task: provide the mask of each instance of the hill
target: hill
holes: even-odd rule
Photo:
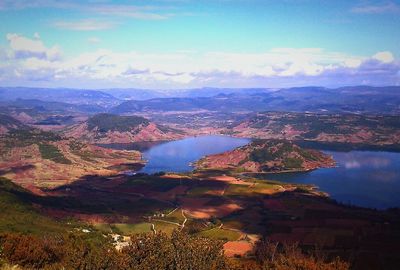
[[[86,121],[80,124],[73,126],[65,131],[65,136],[77,138],[94,143],[106,144],[111,143],[129,143],[141,141],[160,141],[180,138],[184,135],[180,131],[153,123],[145,118],[138,116],[122,116],[104,113],[92,116]]]
[[[319,142],[342,143],[378,145],[396,145],[400,144],[400,121],[399,117],[390,115],[370,115],[348,114],[330,114],[274,112],[258,113],[246,119],[234,123],[227,129],[227,133],[235,136],[268,139],[282,139],[303,141],[303,140]]]
[[[47,132],[35,129],[14,129],[9,132],[0,136],[0,176],[4,176],[25,187],[38,192],[37,187],[52,187],[57,186],[77,180],[85,175],[94,174],[107,175],[119,172],[121,166],[127,169],[139,169],[142,165],[141,154],[136,151],[123,151],[108,149],[78,141],[74,139],[68,139],[51,132]]]
[[[148,100],[132,100],[126,101],[118,105],[110,110],[114,113],[155,112],[172,111],[197,111],[201,110],[225,112],[247,112],[278,111],[332,113],[355,113],[396,114],[400,113],[400,87],[396,86],[388,87],[354,86],[331,89],[322,87],[304,87],[281,89],[275,91],[263,89],[245,89],[235,90],[220,89],[196,90],[185,92],[187,94],[177,93],[173,96],[153,98]]]
[[[318,151],[305,149],[287,141],[271,141],[259,140],[239,148],[219,154],[207,156],[197,162],[196,165],[198,169],[225,169],[244,172],[267,172],[306,171],[316,169],[322,167],[330,167],[335,164],[334,160],[330,157]]]
[[[12,117],[8,115],[4,114],[0,114],[0,135],[5,134],[11,131],[20,129],[21,130],[27,130],[30,128],[19,121]]]
[[[2,211],[0,211],[0,233],[9,232],[14,232],[34,234],[40,235],[47,234],[65,232],[72,227],[65,222],[59,222],[42,214],[32,206],[35,196],[27,190],[13,183],[6,178],[0,177],[0,203]]]
[[[247,111],[252,112],[273,111],[351,113],[357,113],[396,114],[400,113],[400,86],[375,87],[371,86],[350,86],[337,88],[313,87],[300,87],[276,89],[258,88],[208,88],[173,90],[119,89],[84,90],[63,88],[59,89],[15,87],[0,87],[0,101],[14,103],[19,99],[36,100],[51,102],[61,102],[76,105],[74,110],[92,113],[108,111],[112,113],[121,114],[141,112],[186,111],[206,110],[210,111],[229,112]],[[57,104],[49,104],[45,106],[52,107],[57,106]]]
[[[100,106],[109,107],[113,106],[119,103],[118,99],[111,95],[100,91],[94,90],[83,90],[77,89],[59,88],[55,89],[49,88],[41,88],[19,87],[0,87],[0,100],[7,101],[14,101],[18,99],[26,99],[48,101],[56,101],[54,102],[62,101],[66,103],[74,104],[87,105],[96,105]]]

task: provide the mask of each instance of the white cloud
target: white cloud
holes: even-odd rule
[[[163,5],[151,5],[153,6],[146,5],[124,4],[111,4],[106,1],[94,4],[89,2],[87,3],[76,1],[67,1],[45,0],[33,0],[29,1],[19,0],[2,0],[0,3],[0,10],[15,10],[22,9],[45,8],[50,8],[68,10],[77,10],[98,15],[111,15],[121,17],[126,17],[143,20],[162,20],[177,15],[167,11],[174,10],[174,8]],[[184,13],[180,14],[184,16]]]
[[[352,13],[369,14],[375,14],[394,13],[399,13],[400,11],[400,6],[392,2],[390,2],[385,4],[379,5],[368,5],[358,6],[351,9]]]
[[[151,12],[155,10],[160,8],[156,7],[150,6],[143,6],[121,5],[99,5],[95,6],[88,7],[88,10],[97,13],[105,15],[109,15],[127,17],[138,19],[149,20],[161,20],[166,19],[174,15],[172,14],[164,14],[153,12]]]
[[[384,52],[379,52],[372,56],[372,58],[377,60],[383,63],[390,63],[394,61],[394,58],[392,53],[388,51],[382,51]]]
[[[158,88],[163,87],[195,87],[199,86],[252,87],[268,86],[273,87],[313,84],[323,85],[348,84],[361,84],[367,79],[373,84],[400,84],[399,70],[400,64],[394,57],[391,52],[385,51],[378,52],[371,56],[357,56],[336,52],[330,52],[320,48],[277,48],[261,53],[240,53],[183,51],[172,53],[144,53],[135,51],[120,53],[109,50],[101,49],[84,53],[72,58],[54,61],[53,55],[58,55],[59,49],[55,46],[48,48],[43,43],[38,34],[33,40],[16,34],[8,34],[9,47],[5,50],[15,56],[6,59],[5,63],[0,63],[0,81],[7,81],[22,84],[38,83],[42,81],[55,86],[79,86],[88,85],[96,87],[124,87],[129,86]],[[93,37],[88,40],[97,43],[97,38]]]
[[[70,30],[79,31],[90,31],[101,30],[110,29],[117,25],[117,23],[109,21],[102,21],[90,19],[84,19],[86,20],[70,21],[58,21],[53,23],[53,25],[57,28]]]
[[[89,43],[94,44],[100,43],[101,41],[99,38],[95,37],[89,37],[87,40]]]
[[[39,34],[35,33],[34,39],[30,39],[21,35],[13,33],[8,33],[6,37],[9,43],[9,46],[11,50],[12,57],[21,58],[29,58],[34,57],[38,58],[47,59],[51,61],[59,59],[61,56],[61,51],[59,47],[55,46],[48,48],[44,45],[40,38]]]

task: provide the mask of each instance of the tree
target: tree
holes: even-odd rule
[[[131,237],[131,244],[121,251],[127,258],[127,265],[129,269],[141,269],[145,270],[149,269],[165,269],[188,270],[192,269],[200,270],[225,269],[225,261],[222,249],[222,242],[214,240],[191,236],[183,232],[174,231],[170,237],[163,233],[155,234],[149,234],[135,235]]]

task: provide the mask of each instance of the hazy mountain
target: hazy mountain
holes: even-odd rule
[[[188,111],[203,110],[228,112],[243,111],[261,111],[332,112],[373,113],[390,113],[395,114],[400,113],[400,87],[396,86],[381,87],[363,86],[353,86],[333,89],[321,87],[303,87],[279,89],[257,88],[241,88],[237,89],[227,88],[207,88],[172,90],[124,89],[87,90],[65,89],[21,88],[0,88],[0,101],[13,101],[18,107],[22,103],[28,103],[17,99],[31,99],[49,102],[60,102],[89,107],[72,108],[76,111],[93,112],[102,112],[107,110],[114,113],[131,113],[147,111]],[[54,104],[47,104],[45,108],[57,106]]]
[[[107,109],[99,105],[93,104],[72,104],[63,102],[51,101],[46,101],[35,99],[16,99],[18,100],[12,101],[1,102],[3,106],[19,108],[21,110],[25,109],[29,109],[38,112],[38,113],[42,112],[73,112],[92,113],[96,113],[103,112]]]
[[[33,99],[45,101],[50,101],[63,102],[72,104],[87,105],[97,105],[107,107],[113,106],[119,103],[118,99],[111,95],[100,91],[94,90],[87,90],[69,89],[61,88],[57,89],[45,88],[12,87],[2,87],[0,90],[0,100],[7,101],[14,101],[18,99]]]
[[[319,112],[329,112],[376,113],[388,113],[395,114],[400,113],[400,87],[383,87],[358,86],[333,89],[318,87],[307,87],[283,89],[276,91],[258,91],[250,90],[249,94],[242,91],[237,93],[225,94],[220,94],[209,97],[191,97],[159,98],[143,101],[127,101],[111,109],[115,113],[130,113],[146,111],[190,111],[203,110],[232,112],[247,111],[270,111]]]

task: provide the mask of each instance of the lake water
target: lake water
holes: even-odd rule
[[[323,191],[327,192],[330,196],[338,201],[354,205],[382,209],[392,207],[400,207],[400,153],[392,152],[368,151],[353,151],[348,152],[328,151],[322,151],[333,156],[337,163],[337,168],[320,169],[305,173],[293,173],[269,175],[268,178],[281,181],[297,183],[311,184],[315,184]]]
[[[336,151],[330,151],[325,147],[323,152],[333,156],[337,163],[337,168],[320,169],[305,173],[268,174],[266,178],[277,180],[296,183],[313,184],[317,186],[323,191],[329,193],[331,197],[341,202],[361,206],[376,208],[400,207],[400,153],[396,152],[351,150],[346,152],[337,151],[337,148],[331,147]],[[146,145],[143,155],[148,162],[141,172],[152,173],[161,171],[178,172],[188,172],[194,168],[189,165],[206,155],[220,153],[247,144],[251,140],[222,136],[198,136],[175,141],[161,143],[153,145]]]
[[[188,172],[194,169],[189,165],[206,155],[216,154],[227,151],[245,145],[251,141],[247,139],[236,138],[225,136],[203,136],[186,138],[181,140],[166,142],[156,145],[143,153],[143,158],[148,161],[141,171],[147,173],[153,173],[161,171],[170,172]]]

